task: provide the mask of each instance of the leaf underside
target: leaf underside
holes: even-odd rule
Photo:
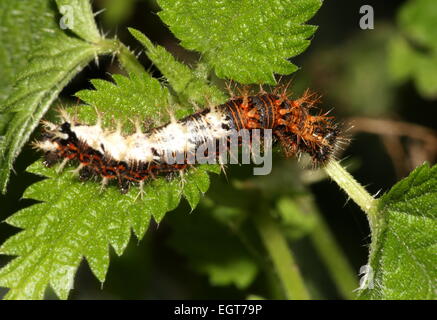
[[[0,1],[0,10],[1,14],[0,25],[0,60],[1,64],[0,73],[0,106],[6,100],[12,88],[16,75],[28,65],[29,61],[29,54],[41,41],[55,37],[57,25],[54,12],[52,12],[53,2],[49,0],[44,1],[24,0],[18,1]]]
[[[32,62],[26,70],[17,80],[16,90],[8,99],[0,112],[14,114],[8,125],[1,151],[3,157],[0,161],[0,185],[1,191],[5,191],[13,163],[32,132],[38,126],[40,120],[47,111],[62,89],[73,77],[77,72],[85,66],[95,57],[96,49],[91,45],[80,40],[63,36],[62,38],[47,42],[44,47],[34,52]]]
[[[89,19],[93,16],[88,1],[66,0],[58,0],[60,4],[70,6],[77,17],[72,25],[73,31],[85,40],[70,36],[60,29],[55,18],[58,13],[52,1],[47,0],[37,1],[39,4],[35,6],[34,1],[20,1],[24,6],[11,10],[12,18],[3,22],[10,28],[13,35],[22,41],[27,40],[27,64],[23,70],[14,69],[14,83],[13,88],[5,101],[0,106],[0,113],[13,115],[8,125],[7,130],[0,146],[0,192],[5,192],[14,161],[43,116],[47,111],[60,92],[77,73],[99,54],[107,53],[108,49],[101,48],[87,40],[99,41],[100,36],[96,28],[94,20]],[[10,51],[0,55],[0,59],[6,59],[8,54],[12,57],[16,51],[20,52],[20,44],[15,43],[16,39],[11,39],[6,35],[4,40]],[[37,29],[33,38],[26,35],[21,39],[20,23],[13,26],[7,25],[14,21],[20,21],[25,25],[30,22],[34,30],[23,29],[32,33]],[[27,18],[27,16],[45,17],[43,18]],[[24,21],[20,19],[20,15],[25,15]]]

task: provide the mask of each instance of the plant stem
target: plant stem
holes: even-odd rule
[[[358,282],[354,271],[339,247],[336,242],[328,227],[316,209],[314,213],[317,217],[315,226],[310,235],[311,240],[318,253],[323,260],[338,289],[345,299],[352,299],[356,296],[353,292],[358,286]]]
[[[340,188],[344,190],[347,194],[367,215],[372,233],[377,226],[377,200],[372,197],[365,189],[365,188],[356,181],[349,172],[346,171],[338,162],[334,160],[330,160],[326,165],[324,169],[331,178],[338,184]]]
[[[255,223],[261,237],[261,239],[269,254],[283,287],[287,299],[306,300],[310,298],[299,270],[296,264],[293,256],[281,231],[275,221],[270,215],[268,210],[264,210],[255,216]]]
[[[122,67],[129,73],[139,74],[145,72],[144,68],[139,62],[133,53],[122,43],[117,39],[105,39],[100,41],[97,45],[102,48],[108,49],[108,51],[117,56],[118,59]]]
[[[278,206],[279,210],[283,212],[287,210],[286,214],[289,216],[301,217],[305,217],[308,222],[301,221],[302,225],[295,225],[296,228],[301,228],[309,231],[308,236],[321,259],[322,259],[338,290],[345,299],[352,299],[356,296],[353,292],[358,286],[357,276],[335,239],[319,211],[311,194],[303,192],[301,195],[296,194],[291,198],[287,198],[288,202],[292,202],[295,206]]]

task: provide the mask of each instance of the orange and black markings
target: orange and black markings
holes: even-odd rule
[[[124,135],[119,131],[112,131],[102,128],[99,122],[93,125],[81,124],[65,115],[60,126],[46,121],[42,140],[35,143],[36,147],[45,152],[45,165],[50,166],[59,161],[73,161],[79,164],[79,179],[84,180],[97,176],[102,177],[102,185],[112,180],[117,182],[122,192],[127,192],[130,183],[139,183],[142,188],[144,181],[160,176],[171,176],[180,172],[193,165],[187,161],[175,164],[168,163],[165,155],[183,152],[187,155],[190,150],[195,150],[202,144],[224,138],[232,131],[260,129],[271,129],[274,143],[279,144],[285,155],[289,157],[306,153],[312,158],[314,165],[323,165],[332,156],[338,145],[342,140],[339,127],[327,113],[313,114],[320,99],[307,91],[301,98],[293,100],[285,92],[276,92],[270,93],[263,91],[254,95],[245,94],[233,97],[224,104],[202,110],[178,121],[173,121],[163,126],[144,132],[137,126],[136,134]]]

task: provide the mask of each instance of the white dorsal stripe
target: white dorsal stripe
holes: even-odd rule
[[[171,122],[164,126],[147,133],[141,133],[137,128],[136,133],[129,135],[122,135],[119,130],[107,130],[101,127],[100,123],[93,125],[84,125],[71,123],[71,130],[82,143],[116,161],[123,161],[128,163],[141,162],[162,161],[165,155],[170,153],[184,152],[193,149],[200,144],[208,141],[211,139],[218,139],[228,135],[229,131],[222,128],[230,126],[224,126],[228,121],[223,111],[218,111],[214,110],[196,118],[187,119],[186,121]],[[49,150],[55,147],[45,145],[44,149]],[[55,134],[60,131],[60,127],[56,127]]]

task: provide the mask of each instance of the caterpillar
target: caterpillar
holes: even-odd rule
[[[319,97],[307,90],[302,97],[293,100],[288,96],[286,88],[280,92],[278,88],[270,93],[263,90],[253,95],[246,93],[231,97],[224,105],[212,106],[192,114],[178,121],[174,119],[165,125],[143,132],[140,125],[136,123],[135,133],[124,136],[119,126],[116,130],[103,129],[100,117],[94,125],[83,124],[72,118],[65,112],[61,112],[61,124],[56,124],[43,120],[43,131],[41,140],[34,143],[35,147],[44,153],[44,164],[49,167],[60,161],[62,169],[69,160],[80,164],[76,170],[79,174],[79,179],[83,181],[96,176],[101,177],[103,187],[111,181],[116,181],[122,193],[126,193],[132,183],[139,184],[141,191],[146,180],[161,176],[170,176],[193,165],[188,160],[189,153],[196,150],[203,144],[228,137],[232,131],[251,130],[271,130],[274,144],[280,145],[286,157],[299,156],[304,153],[310,156],[315,166],[323,165],[333,154],[338,144],[342,140],[339,127],[327,113],[312,115],[311,111],[319,102]],[[167,154],[183,153],[182,162],[169,163]]]

